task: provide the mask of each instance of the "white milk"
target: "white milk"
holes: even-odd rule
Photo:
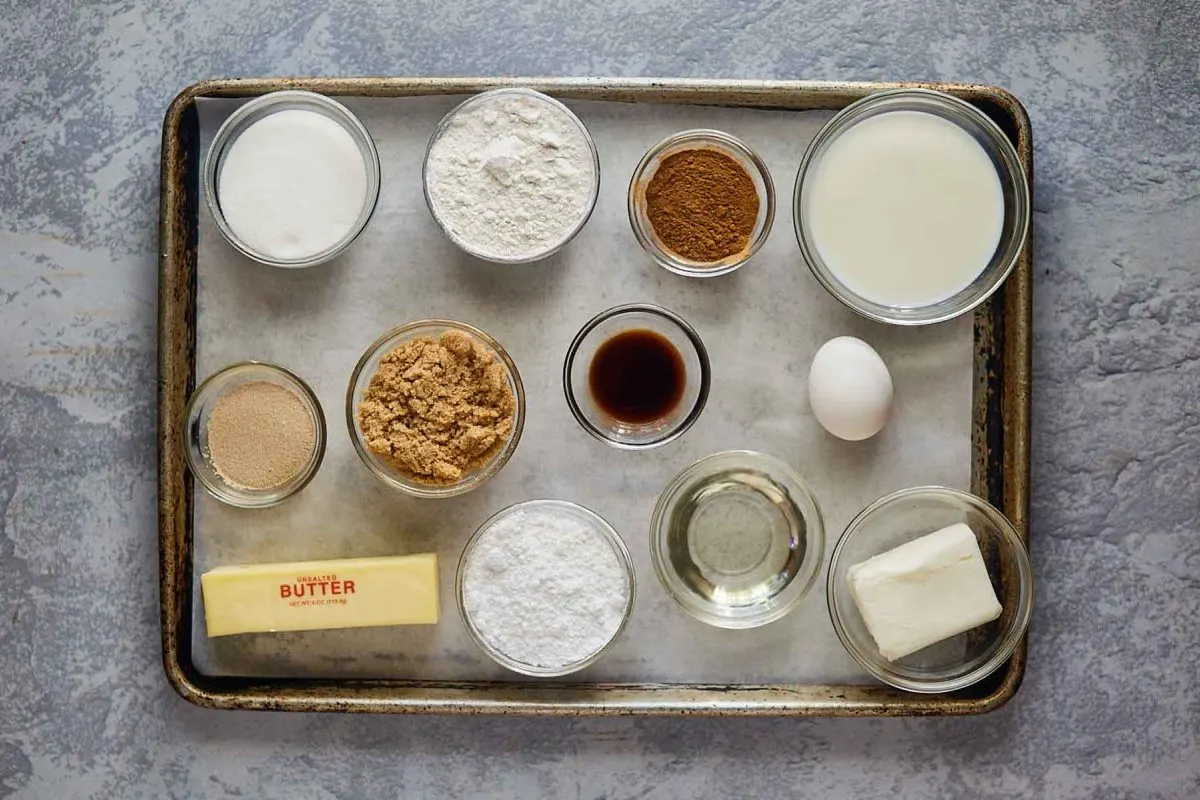
[[[812,243],[829,269],[851,291],[873,302],[893,306],[924,306],[944,300],[969,285],[989,263],[1000,240],[1004,216],[1004,198],[999,177],[988,154],[970,134],[946,119],[925,112],[893,111],[871,117],[850,127],[821,154],[804,186],[802,200]]]
[[[354,139],[339,123],[319,113],[297,108],[272,113],[242,130],[222,158],[217,187],[220,208],[230,228],[246,244],[265,255],[280,259],[300,259],[313,256],[337,244],[353,228],[363,208],[368,186],[366,162]]]

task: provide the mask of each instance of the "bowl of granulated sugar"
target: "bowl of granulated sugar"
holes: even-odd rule
[[[203,166],[204,197],[218,230],[234,248],[253,260],[276,267],[301,268],[327,262],[344,252],[367,226],[378,202],[381,176],[378,154],[369,132],[349,109],[328,97],[308,91],[288,90],[269,93],[248,101],[231,114],[214,135]]]
[[[234,364],[215,373],[196,389],[185,412],[185,457],[193,475],[207,491],[222,502],[244,508],[261,508],[278,504],[303,489],[316,474],[325,452],[326,432],[324,414],[314,392],[301,378],[281,366],[252,361]]]
[[[472,639],[490,658],[509,670],[532,677],[555,677],[570,674],[593,664],[613,646],[631,617],[635,597],[635,574],[628,550],[615,530],[599,515],[575,503],[558,500],[530,500],[507,507],[483,523],[465,547],[457,572],[456,591],[461,617]]]

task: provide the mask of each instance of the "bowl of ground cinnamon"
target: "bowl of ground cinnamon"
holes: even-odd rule
[[[693,277],[710,277],[730,273],[745,264],[765,242],[774,218],[774,190],[769,171],[763,160],[740,139],[717,130],[695,129],[674,134],[650,148],[635,169],[628,192],[628,213],[636,239],[658,264],[675,273]]]
[[[385,333],[368,348],[354,369],[348,389],[346,406],[347,424],[356,451],[371,472],[385,484],[407,494],[420,497],[450,497],[476,489],[500,471],[515,450],[523,428],[525,402],[523,386],[515,364],[500,343],[476,327],[449,320],[435,319],[409,323]]]

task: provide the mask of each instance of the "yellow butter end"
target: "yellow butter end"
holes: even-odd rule
[[[437,555],[431,554],[221,567],[202,574],[201,581],[207,632],[210,637],[255,632],[272,632],[438,623],[440,616]]]

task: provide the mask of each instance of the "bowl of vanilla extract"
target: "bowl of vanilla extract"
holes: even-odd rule
[[[659,446],[678,438],[696,422],[705,407],[710,387],[710,364],[707,351],[698,334],[683,318],[668,309],[648,304],[627,304],[608,309],[586,323],[572,341],[564,363],[563,382],[567,403],[577,421],[589,434],[612,446],[624,449],[644,449]]]

